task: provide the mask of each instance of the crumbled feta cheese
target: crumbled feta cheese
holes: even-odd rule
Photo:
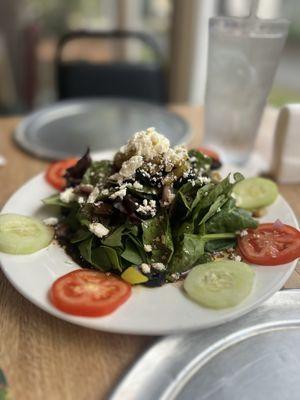
[[[133,184],[133,187],[138,190],[139,190],[143,189],[143,185],[141,184],[137,181],[136,180]]]
[[[143,157],[139,155],[134,155],[136,156],[132,156],[129,160],[123,162],[122,166],[119,172],[119,175],[124,178],[127,178],[132,176],[141,165],[142,167],[143,161]]]
[[[142,214],[146,214],[150,213],[150,215],[154,217],[156,213],[156,201],[154,200],[150,200],[144,199],[143,202],[143,204],[138,207],[136,211],[142,213]]]
[[[174,273],[170,275],[172,276],[171,277],[175,280],[179,280],[180,276],[180,273]]]
[[[98,237],[101,238],[105,236],[109,233],[109,231],[103,224],[99,223],[93,223],[89,224],[89,230]]]
[[[69,203],[76,200],[77,198],[76,194],[74,192],[73,188],[67,188],[67,189],[60,193],[59,197],[61,201],[65,203]]]
[[[201,184],[205,183],[204,184],[212,182],[211,181],[211,179],[209,177],[201,176],[199,177],[198,178],[198,179]]]
[[[121,152],[125,154],[134,154],[138,156],[142,156],[146,161],[152,159],[157,156],[160,156],[168,151],[170,146],[170,143],[168,139],[159,133],[155,131],[155,128],[151,127],[145,131],[141,131],[134,134],[127,144],[120,149]]]
[[[239,262],[242,260],[241,256],[236,254],[235,252],[229,252],[228,257],[228,259],[233,260]]]
[[[152,266],[153,268],[159,271],[163,271],[167,268],[166,267],[163,263],[153,263]]]
[[[120,189],[112,194],[109,198],[113,200],[119,197],[121,200],[125,197],[127,192],[127,188],[125,187],[120,187]]]
[[[151,268],[150,265],[146,264],[147,263],[142,263],[141,266],[142,272],[146,274],[149,274],[151,272]]]
[[[101,193],[101,195],[106,196],[109,194],[109,190],[107,189],[103,189]]]
[[[176,146],[174,149],[170,148],[168,150],[164,155],[165,170],[166,172],[170,172],[174,167],[175,166],[181,166],[184,161],[188,160],[188,154],[187,149],[183,146]]]
[[[85,203],[85,198],[83,196],[79,196],[77,200],[79,204],[81,204]]]
[[[44,218],[43,222],[45,225],[50,226],[55,226],[58,222],[58,218],[54,217],[50,217],[45,219]]]
[[[144,250],[147,252],[151,252],[152,250],[152,246],[148,244],[145,244],[144,246]]]
[[[99,195],[99,191],[98,187],[95,187],[91,193],[90,194],[87,200],[87,203],[94,203]]]
[[[239,232],[237,232],[238,235],[242,237],[247,236],[248,235],[248,231],[245,229]]]

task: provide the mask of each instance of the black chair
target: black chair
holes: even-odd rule
[[[166,78],[162,57],[155,41],[149,36],[143,33],[138,32],[124,31],[96,32],[90,31],[77,31],[65,34],[60,40],[57,47],[55,63],[57,91],[58,99],[62,99],[92,97],[121,97],[137,99],[158,103],[164,103],[167,101]],[[63,61],[62,53],[66,45],[73,41],[80,39],[96,39],[125,40],[129,40],[133,39],[139,42],[152,53],[153,62],[149,63],[142,62],[114,61],[99,63],[79,60]]]

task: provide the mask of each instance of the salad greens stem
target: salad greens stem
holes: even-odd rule
[[[216,233],[214,234],[207,234],[202,236],[202,238],[204,241],[208,241],[222,239],[229,239],[237,237],[235,233]]]

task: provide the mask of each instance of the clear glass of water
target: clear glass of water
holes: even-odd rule
[[[246,163],[253,148],[257,132],[268,95],[270,91],[282,50],[288,33],[289,21],[284,19],[272,20],[264,20],[251,16],[247,18],[221,17],[211,18],[209,22],[209,44],[207,78],[205,105],[205,135],[204,139],[205,144],[219,152],[223,161],[241,165]]]

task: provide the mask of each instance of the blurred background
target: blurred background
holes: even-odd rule
[[[205,87],[208,17],[215,15],[247,16],[249,9],[249,0],[64,0],[0,0],[0,114],[5,115],[27,112],[53,102],[62,97],[62,88],[58,89],[57,63],[62,61],[83,60],[93,64],[109,65],[114,60],[125,60],[129,63],[148,64],[158,60],[166,78],[166,91],[158,101],[178,103],[203,104]],[[300,7],[299,0],[261,0],[258,16],[265,18],[284,17],[291,19],[290,32],[268,102],[277,107],[285,103],[300,102],[300,80],[298,76],[300,69]],[[130,43],[117,38],[82,37],[65,44],[64,49],[57,53],[57,44],[66,32],[82,30],[110,31],[116,29],[125,31],[130,30],[146,33],[155,42],[157,53],[151,52],[135,38],[130,38]]]

